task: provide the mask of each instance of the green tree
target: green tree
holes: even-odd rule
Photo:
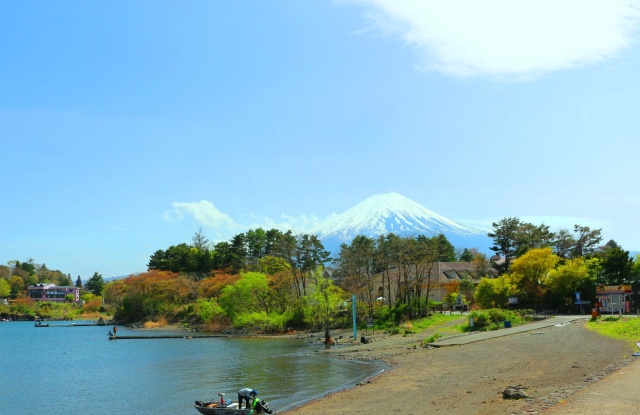
[[[474,253],[470,250],[468,248],[464,248],[462,252],[459,257],[459,261],[462,262],[470,262],[472,261],[474,257]]]
[[[536,226],[530,223],[521,222],[519,219],[515,218],[504,218],[498,223],[493,223],[494,230],[487,235],[494,239],[494,245],[490,249],[505,258],[503,265],[498,266],[500,273],[506,273],[511,271],[511,262],[515,259],[525,254],[528,250],[532,249],[548,247],[553,245],[555,235],[549,231],[549,226],[543,224]]]
[[[513,259],[517,257],[518,247],[517,241],[519,228],[521,225],[519,218],[513,217],[501,219],[498,223],[492,223],[493,228],[493,232],[488,233],[488,236],[493,239],[493,246],[489,248],[506,259],[503,264],[499,266],[499,270],[501,273],[505,273],[509,271]]]
[[[455,248],[448,240],[444,234],[439,234],[431,238],[431,243],[435,244],[435,250],[438,254],[435,262],[456,262],[456,257]],[[416,238],[420,241],[420,235]]]
[[[636,283],[640,282],[640,254],[638,254],[633,262],[631,269],[631,278],[632,282]]]
[[[230,244],[229,249],[229,254],[230,266],[233,273],[238,273],[244,269],[246,265],[247,261],[247,255],[246,238],[245,234],[236,234],[233,238]]]
[[[375,300],[379,295],[374,284],[374,276],[378,273],[377,265],[375,261],[375,244],[374,240],[362,235],[357,235],[352,241],[350,245],[345,244],[341,244],[339,255],[336,262],[349,287],[349,292],[357,295],[366,304],[369,314],[373,315],[373,308]]]
[[[475,285],[473,281],[469,277],[465,275],[461,279],[459,288],[461,293],[465,296],[466,301],[468,302],[473,298],[473,294],[475,289]]]
[[[247,265],[255,271],[260,271],[259,267],[260,263],[259,261],[267,255],[267,233],[263,228],[258,228],[255,230],[250,230],[246,232],[245,237],[247,248]]]
[[[250,272],[242,274],[240,279],[234,284],[225,287],[220,298],[220,304],[230,318],[234,319],[243,313],[262,312],[266,315],[269,315],[271,308],[271,298],[267,275],[255,272]]]
[[[603,269],[602,265],[603,261],[600,257],[589,257],[585,259],[585,264],[589,272],[590,278],[598,284],[606,284],[606,280]]]
[[[575,249],[576,241],[574,237],[568,229],[562,229],[556,232],[555,238],[553,243],[555,252],[561,259],[566,259],[571,258],[573,254]]]
[[[506,274],[497,278],[483,278],[475,289],[473,298],[475,303],[482,308],[503,308],[508,302],[509,295],[514,293],[514,288],[509,275]]]
[[[100,296],[105,286],[105,282],[101,274],[95,271],[93,275],[86,283],[84,287],[96,296]]]
[[[324,266],[330,259],[330,254],[324,247],[316,235],[303,234],[298,236],[294,235],[292,231],[288,231],[280,235],[274,245],[272,255],[280,257],[286,260],[290,265],[293,272],[295,287],[298,299],[306,296],[306,282],[307,276],[315,270],[319,266]]]
[[[35,264],[33,259],[31,258],[27,258],[29,259],[25,262],[21,262],[23,263],[18,262],[17,266],[26,272],[30,275],[35,274],[36,270],[36,264]]]
[[[3,278],[0,278],[0,298],[7,298],[11,293],[11,286],[7,280]]]
[[[557,305],[568,305],[573,303],[576,292],[583,292],[586,294],[594,288],[595,281],[590,274],[584,258],[574,258],[567,261],[556,268],[549,271],[544,281],[544,283],[547,288],[552,304]]]
[[[78,275],[78,276],[75,283],[75,287],[80,288],[84,287],[83,286],[83,285],[80,275]]]
[[[192,240],[192,246],[198,249],[203,251],[206,250],[210,250],[210,243],[209,241],[204,234],[202,228],[200,227],[197,232],[193,235]]]
[[[602,266],[604,275],[606,279],[606,283],[610,285],[617,285],[631,282],[631,275],[633,263],[633,260],[628,251],[623,250],[615,241],[611,240],[603,247],[602,251],[598,253],[598,256],[602,258]]]
[[[577,236],[575,238],[575,244],[573,249],[572,258],[575,258],[592,254],[596,249],[598,245],[602,240],[601,229],[592,230],[588,227],[575,224],[574,227],[574,231]]]
[[[260,259],[260,268],[268,275],[273,275],[277,273],[282,271],[291,272],[291,267],[289,263],[285,259],[269,255],[268,255]]]
[[[325,277],[322,268],[318,267],[313,273],[313,277],[315,284],[313,291],[309,297],[309,319],[314,326],[324,331],[325,335],[325,343],[330,337],[330,331],[340,304],[342,304],[346,296],[339,288],[333,285],[331,279]]]
[[[232,267],[231,246],[228,242],[224,241],[216,244],[214,248],[213,257],[212,259],[213,263],[213,268],[217,270],[228,270]]]

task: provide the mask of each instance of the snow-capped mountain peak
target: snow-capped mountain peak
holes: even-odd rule
[[[484,232],[460,224],[444,217],[397,193],[391,192],[370,197],[339,215],[333,216],[322,223],[313,231],[323,242],[326,248],[333,251],[341,243],[350,243],[355,236],[362,235],[373,238],[390,233],[394,233],[403,236],[414,236],[419,235],[434,236],[442,233],[455,245],[453,239],[465,238],[484,235]]]

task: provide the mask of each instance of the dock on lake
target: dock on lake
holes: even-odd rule
[[[177,334],[175,335],[152,335],[130,336],[127,335],[123,336],[116,336],[110,335],[108,340],[118,340],[141,339],[179,339],[181,338],[186,339],[209,338],[214,338],[229,337],[226,335],[186,335],[182,334],[182,335]]]

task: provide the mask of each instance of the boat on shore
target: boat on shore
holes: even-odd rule
[[[220,398],[221,396],[220,402],[209,401],[209,402],[196,401],[193,406],[203,415],[248,415],[252,409],[249,408],[244,408],[240,409],[238,403],[232,403],[230,400],[226,402],[224,400],[225,393],[219,393]],[[269,409],[268,403],[263,400],[260,400],[256,407],[255,414],[259,414],[263,413],[270,414],[274,411]]]

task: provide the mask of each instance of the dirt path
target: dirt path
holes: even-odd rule
[[[575,392],[607,375],[622,365],[629,363],[632,350],[627,344],[601,336],[584,328],[584,319],[571,324],[501,337],[462,346],[429,349],[418,346],[430,333],[408,337],[380,335],[371,337],[373,341],[368,344],[355,343],[328,351],[341,358],[354,359],[383,359],[391,365],[392,369],[364,384],[322,398],[287,412],[288,415],[347,414],[366,414],[379,413],[403,415],[414,415],[438,413],[455,414],[535,414],[541,412]],[[503,400],[502,393],[509,385],[523,385],[531,398],[519,400]]]

